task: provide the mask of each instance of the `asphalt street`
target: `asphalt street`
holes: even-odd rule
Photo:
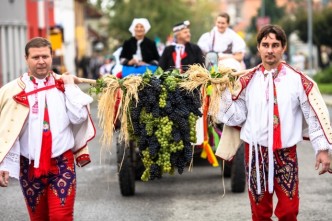
[[[230,179],[225,179],[226,196],[222,198],[223,190],[220,168],[212,168],[205,160],[195,159],[192,172],[187,171],[182,175],[176,174],[172,176],[166,175],[162,179],[146,182],[136,181],[136,195],[132,197],[124,197],[120,195],[115,154],[115,148],[110,152],[105,151],[101,152],[101,146],[99,142],[101,131],[98,127],[97,110],[97,105],[95,101],[90,108],[97,127],[97,136],[90,144],[90,149],[93,162],[84,168],[77,168],[77,192],[75,208],[75,220],[80,221],[105,220],[128,221],[176,221],[180,220],[209,221],[224,221],[251,220],[249,203],[247,192],[237,194],[231,193]],[[316,221],[332,221],[332,174],[319,176],[314,169],[315,158],[310,142],[301,142],[298,147],[300,183],[300,212],[297,220]],[[11,178],[9,187],[0,189],[0,221],[22,221],[29,220],[23,197],[18,182]]]

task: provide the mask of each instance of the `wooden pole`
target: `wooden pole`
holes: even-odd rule
[[[91,79],[78,77],[77,80],[76,82],[75,80],[75,83],[80,84],[81,83],[96,84],[96,80],[95,79]]]

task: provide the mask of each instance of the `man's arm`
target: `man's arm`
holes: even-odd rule
[[[327,140],[324,134],[324,132],[314,111],[310,105],[307,97],[303,91],[301,95],[300,96],[301,108],[308,126],[309,132],[308,130],[310,140],[314,149],[316,153],[316,159],[315,168],[317,171],[321,165],[321,170],[319,171],[319,175],[323,174],[327,172],[331,172],[330,167],[331,161],[329,156],[329,152],[332,153],[332,146]]]
[[[237,100],[233,100],[231,92],[227,89],[222,93],[219,116],[218,114],[217,119],[217,120],[229,126],[238,126],[242,124],[246,119],[247,113],[248,112],[245,100],[245,90],[242,91]]]
[[[68,116],[72,124],[79,124],[86,120],[88,116],[88,111],[86,107],[89,104],[93,101],[92,97],[91,97],[80,90],[80,88],[74,83],[77,81],[77,77],[73,75],[68,74],[64,74],[60,76],[64,82],[65,86],[66,106],[68,110]]]
[[[19,163],[20,153],[20,143],[18,139],[17,139],[5,157],[0,164],[0,186],[3,187],[7,187],[9,183],[9,177],[12,177],[16,179],[19,179],[19,173],[20,167]]]

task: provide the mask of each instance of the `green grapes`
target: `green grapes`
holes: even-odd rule
[[[195,143],[196,143],[197,139],[196,134],[196,122],[198,118],[199,117],[195,115],[191,112],[189,115],[189,119],[190,133],[190,142]]]
[[[165,86],[166,86],[169,91],[174,91],[176,89],[177,85],[177,78],[174,76],[171,75],[167,77],[164,81]]]
[[[161,86],[161,93],[159,99],[159,107],[164,108],[166,106],[167,94],[167,89],[163,86]]]

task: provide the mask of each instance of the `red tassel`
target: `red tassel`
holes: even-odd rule
[[[44,124],[42,139],[41,151],[40,155],[39,168],[35,168],[34,173],[35,177],[37,178],[43,175],[48,175],[49,171],[50,171],[52,150],[52,135],[50,130],[48,110],[46,106],[44,116],[44,121],[43,126]]]
[[[273,82],[274,90],[274,97],[275,101],[274,104],[274,108],[273,131],[273,151],[277,150],[282,148],[281,133],[281,127],[279,113],[277,100],[277,96],[275,84]]]

